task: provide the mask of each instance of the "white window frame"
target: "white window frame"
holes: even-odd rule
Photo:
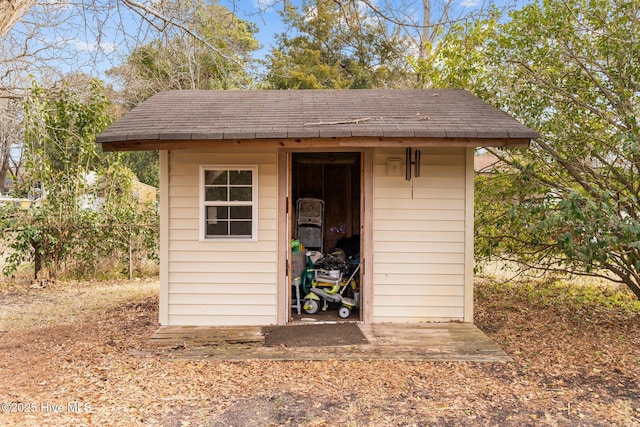
[[[216,164],[209,164],[207,165],[200,165],[199,172],[199,240],[202,242],[254,242],[258,240],[258,165],[238,165]],[[249,202],[218,202],[205,200],[205,172],[212,170],[239,171],[252,171],[252,200]],[[230,236],[206,236],[206,209],[210,206],[248,206],[250,205],[252,209],[251,217],[251,236],[240,236],[236,237]]]

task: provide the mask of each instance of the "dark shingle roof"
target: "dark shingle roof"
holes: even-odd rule
[[[127,141],[163,141],[228,140],[371,137],[384,138],[441,138],[504,139],[507,146],[509,140],[528,140],[539,136],[536,132],[524,126],[507,114],[463,90],[418,90],[360,90],[214,91],[193,90],[160,92],[141,104],[109,127],[97,139],[107,150],[110,143],[116,146]]]

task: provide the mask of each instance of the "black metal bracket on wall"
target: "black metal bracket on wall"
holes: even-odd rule
[[[418,149],[412,152],[412,148],[406,148],[406,170],[405,177],[408,182],[414,177],[420,177],[421,151]]]

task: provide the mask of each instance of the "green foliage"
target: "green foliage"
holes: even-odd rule
[[[159,151],[135,151],[122,153],[121,159],[124,165],[125,165],[133,172],[140,182],[156,187],[159,187]]]
[[[287,4],[282,14],[284,22],[289,25],[291,30],[277,36],[277,47],[273,49],[267,59],[267,75],[265,83],[269,89],[348,89],[386,87],[405,87],[414,84],[413,77],[407,54],[409,43],[397,30],[391,30],[386,22],[366,13],[357,2],[304,1],[297,10],[293,4]]]
[[[466,20],[452,23],[446,28],[439,26],[434,31],[436,42],[426,47],[427,51],[432,52],[425,59],[413,58],[420,85],[424,87],[473,89],[476,94],[483,98],[490,93],[486,89],[491,83],[488,71],[489,63],[495,55],[495,44],[494,39],[497,35],[497,26],[500,19],[500,13],[496,8],[492,7],[483,15],[475,20]]]
[[[176,1],[173,7],[178,10],[176,20],[184,23],[192,30],[191,35],[182,30],[174,33],[165,30],[162,36],[134,50],[123,65],[109,71],[110,75],[117,78],[121,81],[123,89],[122,97],[127,109],[134,107],[155,93],[164,90],[199,89],[228,89],[250,86],[252,81],[246,67],[250,60],[250,53],[258,49],[258,42],[254,35],[258,29],[252,24],[237,18],[230,10],[213,2],[197,1]]]
[[[257,28],[252,24],[237,18],[231,11],[215,2],[195,1],[177,1],[173,6],[181,12],[176,17],[177,22],[184,22],[199,38],[181,31],[171,33],[168,28],[162,36],[133,50],[124,64],[109,71],[109,75],[119,80],[123,89],[119,94],[119,101],[125,111],[131,109],[157,92],[166,90],[201,89],[223,89],[244,88],[252,85],[252,79],[248,71],[250,62],[250,53],[258,49],[259,45],[255,35]],[[157,187],[159,183],[158,152],[154,151],[126,152],[121,157],[122,161],[133,171],[141,182]]]
[[[479,216],[476,246],[479,255],[494,255],[539,268],[607,276],[625,284],[640,298],[640,214],[637,207],[640,194],[640,161],[638,144],[640,108],[640,10],[639,2],[626,0],[548,0],[526,6],[503,21],[497,16],[461,26],[444,37],[437,54],[421,66],[434,85],[463,87],[512,114],[542,134],[526,151],[491,150],[509,165],[502,172],[479,178],[476,207]]]
[[[122,165],[119,155],[101,156],[96,147],[95,138],[108,124],[108,104],[104,96],[101,81],[92,80],[86,93],[75,92],[65,85],[57,92],[50,92],[34,83],[30,94],[24,103],[25,113],[24,144],[26,187],[22,191],[32,193],[39,188],[38,197],[31,209],[19,209],[13,205],[3,206],[0,210],[0,224],[5,232],[2,237],[10,244],[11,252],[5,263],[4,274],[12,274],[22,263],[34,261],[36,274],[43,269],[54,277],[64,268],[79,275],[91,274],[104,259],[119,260],[127,253],[129,239],[144,236],[138,239],[148,246],[154,247],[158,239],[148,233],[146,229],[156,230],[157,210],[141,207],[133,191],[134,175]]]

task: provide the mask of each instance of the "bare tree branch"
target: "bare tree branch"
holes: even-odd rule
[[[155,25],[148,17],[147,15],[160,20],[164,25],[176,27],[195,39],[199,41],[226,60],[233,62],[237,65],[241,65],[237,58],[225,54],[213,45],[204,37],[203,37],[184,23],[167,16],[156,9],[141,3],[134,0],[123,0],[123,2],[144,19],[153,25]]]

